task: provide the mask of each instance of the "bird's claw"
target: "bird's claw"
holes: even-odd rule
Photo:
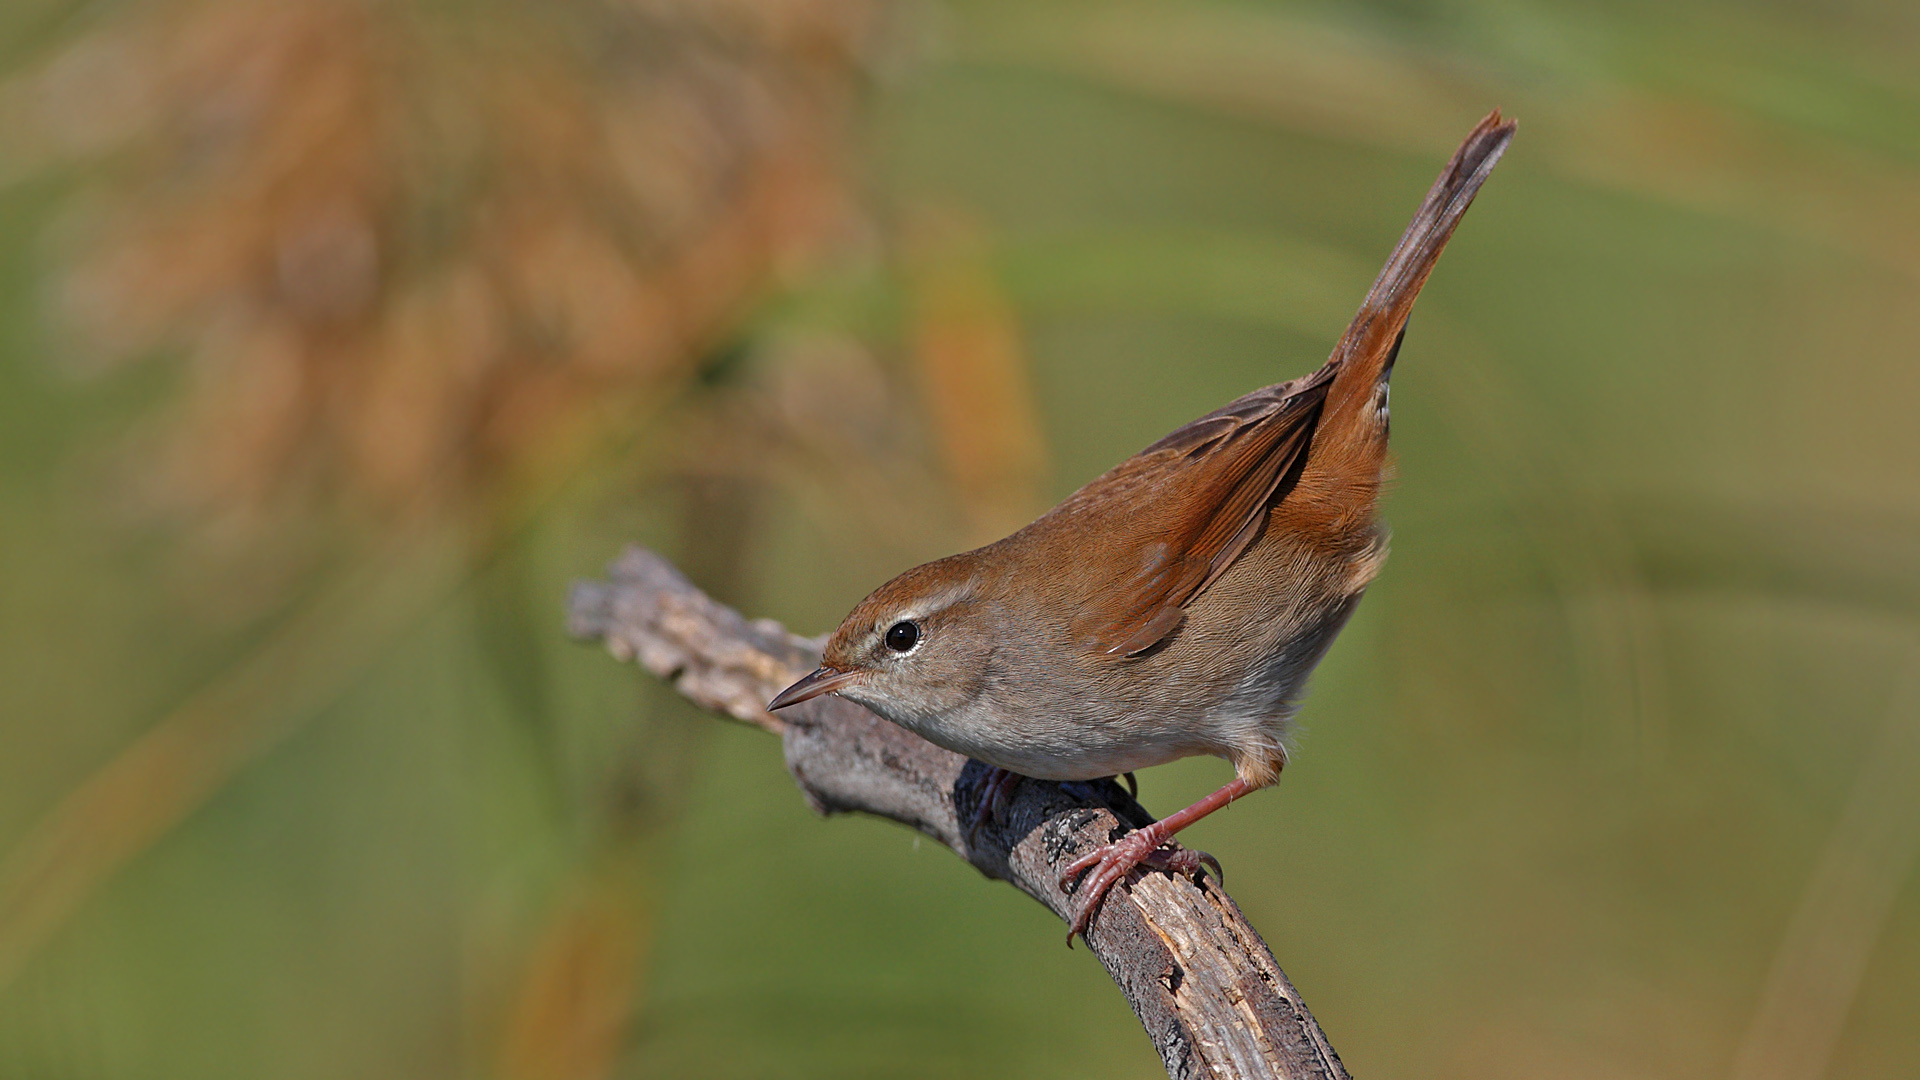
[[[1172,845],[1169,835],[1157,824],[1136,830],[1077,859],[1065,868],[1060,879],[1061,890],[1068,891],[1074,879],[1085,873],[1089,874],[1077,890],[1080,902],[1069,924],[1068,946],[1076,934],[1083,938],[1106,894],[1136,868],[1143,866],[1197,878],[1204,867],[1212,870],[1216,880],[1224,880],[1219,861],[1207,852]]]
[[[969,847],[974,845],[978,832],[986,825],[1003,817],[1011,801],[1012,795],[1023,777],[1019,774],[997,767],[989,766],[979,783],[981,791],[980,799],[969,818],[966,830],[966,841]]]

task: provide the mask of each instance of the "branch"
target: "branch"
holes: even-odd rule
[[[781,735],[790,772],[814,808],[823,814],[862,811],[908,825],[944,844],[989,877],[1007,881],[1066,919],[1073,899],[1059,888],[1060,867],[1121,833],[1154,820],[1113,781],[1065,785],[1029,780],[1020,783],[1001,821],[986,824],[970,842],[964,827],[983,796],[984,765],[944,750],[840,697],[821,697],[769,715],[763,703],[818,663],[820,643],[795,636],[769,620],[749,621],[703,594],[659,556],[635,546],[610,567],[608,582],[578,582],[570,599],[570,629],[575,638],[601,640],[619,660],[636,660],[697,704]],[[1151,872],[1110,893],[1088,932],[1088,945],[1128,1000],[1173,1078],[1208,1077],[1350,1080],[1341,1062],[1265,944],[1217,883]]]

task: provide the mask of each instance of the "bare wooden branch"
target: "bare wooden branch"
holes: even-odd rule
[[[900,822],[938,840],[991,878],[1006,880],[1066,919],[1073,898],[1059,886],[1060,869],[1074,858],[1152,818],[1116,783],[1060,784],[1028,780],[1019,785],[1004,816],[969,838],[965,826],[982,798],[985,765],[946,751],[842,698],[823,697],[768,715],[763,703],[818,662],[820,643],[792,635],[771,621],[750,621],[704,595],[658,555],[632,547],[610,567],[609,581],[577,583],[570,600],[570,628],[575,637],[602,641],[617,658],[634,660],[704,707],[781,734],[789,770],[813,806],[822,813],[863,812]],[[1109,894],[1088,935],[1088,944],[1134,1009],[1172,1078],[1348,1078],[1348,1073],[1261,938],[1219,885],[1151,871]]]

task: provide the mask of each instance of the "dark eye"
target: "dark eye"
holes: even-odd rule
[[[909,652],[920,640],[920,631],[917,625],[910,621],[901,621],[890,627],[886,632],[884,639],[886,645],[890,650],[901,653]]]

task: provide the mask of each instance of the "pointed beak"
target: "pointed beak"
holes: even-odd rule
[[[862,672],[856,671],[841,671],[822,666],[787,688],[775,697],[767,707],[770,712],[829,693],[835,692],[854,682]]]

